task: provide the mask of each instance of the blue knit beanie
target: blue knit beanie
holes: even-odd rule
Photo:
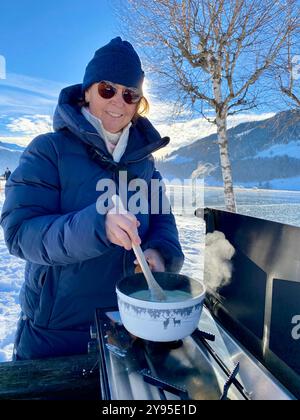
[[[123,85],[127,87],[133,87],[141,89],[144,78],[144,73],[142,69],[140,59],[133,47],[129,42],[123,40],[119,37],[113,39],[107,44],[96,51],[94,56],[87,66],[84,77],[82,87],[83,92],[85,91],[93,84],[104,80]]]

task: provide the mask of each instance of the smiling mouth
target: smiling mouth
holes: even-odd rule
[[[112,117],[115,118],[120,118],[124,115],[122,114],[120,114],[112,112],[107,111],[107,114]]]

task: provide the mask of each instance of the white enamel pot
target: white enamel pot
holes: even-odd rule
[[[142,272],[125,278],[118,282],[116,288],[120,317],[125,328],[134,335],[143,339],[158,342],[167,342],[181,339],[189,335],[197,328],[203,307],[203,303],[205,296],[205,287],[202,283],[184,275],[164,272],[165,273],[153,273],[157,281],[167,294],[170,291],[179,291],[186,292],[188,296],[186,300],[173,302],[165,301],[155,302],[148,300],[139,299],[131,296],[132,294],[143,290],[147,290],[147,283]]]

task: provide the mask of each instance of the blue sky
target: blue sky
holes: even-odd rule
[[[26,144],[35,135],[51,126],[51,120],[60,90],[65,86],[81,82],[86,65],[93,55],[96,49],[108,42],[112,38],[119,35],[110,1],[104,0],[53,0],[49,2],[40,2],[36,0],[12,0],[0,2],[0,56],[5,57],[6,67],[6,79],[0,79],[0,141],[5,139],[22,144]]]
[[[81,83],[86,65],[97,49],[119,34],[118,26],[112,8],[113,0],[54,0],[50,2],[34,0],[3,0],[0,4],[0,55],[6,59],[6,79],[2,79],[0,70],[0,141],[27,145],[36,135],[50,130],[52,117],[60,90],[66,86]],[[148,94],[152,110],[150,117],[162,134],[171,136],[171,143],[164,153],[211,133],[216,129],[200,118],[189,121],[181,121],[171,126],[166,122],[170,114],[170,105],[161,102],[150,93],[151,89],[148,84]],[[239,115],[229,126],[252,119],[257,119],[257,115]],[[272,114],[264,114],[268,117]]]
[[[116,30],[110,1],[102,0],[54,0],[50,2],[33,0],[12,0],[0,2],[0,53],[5,56],[9,72],[28,75],[32,77],[47,79],[65,83],[75,83],[81,80],[85,65],[94,53],[95,49],[107,42],[116,34]]]

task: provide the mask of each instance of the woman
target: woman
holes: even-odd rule
[[[140,116],[141,108],[147,108],[147,102],[142,93],[142,86],[144,78],[140,60],[132,45],[118,37],[97,51],[87,67],[82,85],[71,86],[62,90],[54,117],[54,132],[39,136],[32,141],[21,157],[19,166],[13,173],[6,185],[6,199],[2,210],[1,223],[10,253],[26,260],[25,279],[20,296],[22,312],[16,336],[14,352],[15,360],[30,359],[86,353],[90,326],[93,322],[95,308],[116,306],[115,284],[121,278],[134,272],[135,257],[131,248],[131,243],[141,244],[152,270],[179,272],[184,261],[173,214],[134,214],[129,211],[125,214],[117,214],[109,205],[105,213],[97,211],[100,195],[96,188],[98,181],[105,179],[117,181],[119,170],[126,171],[129,180],[139,177],[149,184],[152,179],[162,179],[155,169],[151,153],[168,144],[169,138],[162,138],[147,119]],[[147,201],[151,209],[151,194]]]

